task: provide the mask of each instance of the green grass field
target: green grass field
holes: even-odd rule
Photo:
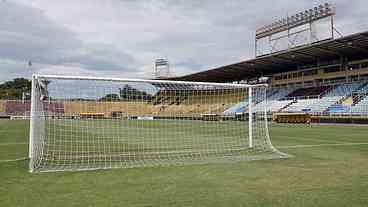
[[[282,151],[295,156],[293,158],[280,160],[246,161],[212,164],[159,167],[153,167],[75,172],[40,173],[32,174],[28,173],[28,161],[23,160],[9,162],[5,161],[27,156],[28,146],[28,122],[20,121],[0,120],[0,206],[157,206],[335,206],[368,206],[368,126],[357,126],[325,125],[308,127],[304,125],[270,125],[270,133],[273,144]]]
[[[185,120],[178,119],[144,120],[106,119],[82,119],[78,120],[72,119],[50,119],[46,121],[37,123],[44,126],[44,130],[39,131],[38,134],[45,134],[41,136],[34,136],[37,138],[44,137],[42,150],[35,150],[34,171],[54,171],[80,169],[122,168],[128,168],[140,166],[157,166],[177,164],[225,162],[232,160],[254,160],[280,158],[281,154],[274,151],[267,143],[264,127],[260,126],[254,130],[253,142],[255,147],[249,148],[248,127],[248,122],[231,120],[223,121]],[[255,121],[255,125],[260,123]]]

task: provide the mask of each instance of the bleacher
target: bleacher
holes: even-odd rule
[[[264,101],[258,104],[254,107],[254,111],[258,112],[264,108],[265,107],[268,112],[277,112],[279,111],[286,106],[292,103],[294,101],[292,100],[270,100],[268,101]]]
[[[329,113],[332,114],[342,114],[349,113],[350,111],[350,106],[348,106],[340,104],[334,104],[330,106],[328,110]]]
[[[310,106],[317,103],[319,99],[298,99],[300,100],[295,100],[291,105],[281,111],[288,112],[309,112],[311,107]]]
[[[174,95],[168,92],[164,94],[157,93],[152,99],[143,101],[99,102],[85,102],[81,104],[77,101],[70,102],[68,101],[60,102],[54,101],[48,102],[44,102],[45,111],[51,112],[49,115],[64,114],[74,116],[80,113],[104,113],[109,115],[116,111],[139,115],[159,114],[183,114],[181,115],[208,113],[220,113],[226,115],[247,112],[248,108],[248,103],[247,96],[240,96],[236,93],[230,92],[220,95],[218,93],[207,91],[208,95],[204,98],[193,94],[184,97],[179,94]],[[255,104],[252,109],[257,112],[266,108],[268,112],[287,112],[294,113],[303,112],[317,114],[351,114],[358,115],[363,114],[368,115],[368,82],[361,82],[336,84],[332,86],[311,87],[303,88],[282,87],[270,88],[267,92],[267,100],[265,101],[262,96],[254,97]],[[30,107],[30,101],[3,101],[0,101],[0,114],[14,116],[20,116],[29,115]],[[301,96],[303,90],[305,96]]]
[[[362,83],[358,83],[360,82],[356,83],[348,83],[340,84],[334,87],[334,89],[327,94],[325,95],[328,97],[344,97],[348,95],[350,95],[362,85]]]
[[[359,89],[362,85],[362,83],[357,82],[359,83],[348,83],[337,85],[334,90],[333,90],[326,96],[329,97],[338,99],[338,102],[332,103],[330,105],[327,110],[331,113],[344,113],[349,111],[350,106],[349,106],[342,104],[343,101],[348,102],[350,101],[346,101],[350,98],[354,101],[354,99],[353,92]],[[324,101],[325,100],[322,100],[322,105]],[[341,103],[337,103],[340,102],[341,102]]]
[[[364,83],[360,89],[355,92],[359,93],[367,93],[368,91],[368,82],[366,83]]]
[[[268,96],[266,101],[263,100],[257,104],[256,105],[253,109],[254,111],[258,111],[263,110],[266,106],[266,110],[269,112],[276,112],[280,110],[286,106],[293,102],[293,100],[280,100],[284,98],[288,95],[288,94],[295,90],[295,88],[273,88],[268,91],[269,96]]]
[[[225,115],[229,115],[239,113],[241,113],[245,111],[248,105],[248,102],[246,101],[242,101],[235,105],[230,107],[231,108],[226,109],[223,113]]]
[[[355,114],[363,114],[367,115],[368,113],[368,96],[365,97],[365,98],[355,105],[351,107],[351,112]]]
[[[346,84],[341,84],[333,86],[329,86],[313,87],[299,89],[288,95],[290,99],[294,94],[295,96],[294,98],[295,102],[282,111],[289,112],[302,112],[317,113],[321,113],[329,109],[332,105],[336,104],[340,101],[352,95],[353,92],[361,87],[362,83],[344,83]],[[312,97],[311,99],[303,99],[301,98]],[[304,97],[300,95],[302,95],[302,91],[304,91]]]
[[[333,110],[338,111],[337,108],[342,108],[346,110],[346,106],[342,107],[338,106],[339,103],[352,96],[357,91],[364,94],[368,94],[368,85],[361,82],[354,83],[345,83],[332,86],[309,87],[305,88],[271,88],[267,93],[269,94],[266,101],[262,100],[257,101],[257,103],[253,108],[254,111],[258,111],[262,110],[266,107],[268,112],[293,112],[322,113],[328,111],[330,107],[334,106]],[[224,111],[225,114],[237,113],[247,111],[248,103],[246,100],[235,105]],[[367,106],[365,106],[366,99],[356,106],[356,111],[360,111]]]
[[[293,88],[276,88],[278,89],[272,89],[277,91],[276,92],[269,96],[268,99],[269,100],[279,100],[286,97],[287,95],[291,93],[295,90],[297,89]]]
[[[288,88],[272,88],[267,91],[267,97],[266,101],[265,101],[263,96],[258,96],[253,100],[256,104],[253,109],[255,111],[259,111],[264,109],[264,105],[269,106],[274,106],[271,109],[267,108],[268,111],[277,111],[284,106],[289,102],[291,101],[277,101],[280,99],[284,97],[294,89]],[[222,114],[227,115],[245,112],[248,110],[248,101],[247,97],[245,101],[244,99],[243,101],[231,106],[230,108],[226,109]],[[271,104],[268,102],[272,101],[273,103]]]
[[[291,93],[287,95],[288,98],[303,97],[318,97],[322,94],[327,92],[328,91],[333,87],[330,86],[318,86],[320,87],[315,87],[301,88],[297,89]]]
[[[356,114],[362,114],[367,115],[368,113],[368,83],[365,83],[360,89],[355,92],[360,95],[360,100],[354,103],[351,107],[351,113]]]
[[[317,113],[321,113],[329,109],[332,105],[336,104],[340,101],[348,97],[357,89],[361,86],[361,83],[344,83],[346,84],[341,84],[331,87],[334,89],[332,89],[318,100],[317,104],[313,104],[309,106],[311,112]]]

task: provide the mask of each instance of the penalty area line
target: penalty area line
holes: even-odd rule
[[[0,146],[4,146],[17,145],[28,145],[28,143],[26,142],[17,142],[13,143],[0,143]]]
[[[29,158],[25,157],[21,157],[23,158],[12,159],[6,160],[0,160],[0,164],[1,163],[13,162],[26,160]]]
[[[346,146],[363,145],[368,145],[368,143],[332,143],[330,144],[323,144],[307,145],[301,145],[285,146],[281,146],[275,147],[279,149],[296,148],[303,148],[316,147],[333,146]]]

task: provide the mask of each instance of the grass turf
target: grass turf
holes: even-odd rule
[[[284,160],[249,161],[220,164],[213,164],[105,170],[82,172],[65,172],[28,174],[28,161],[0,162],[0,206],[368,206],[368,144],[368,126],[343,126],[325,125],[308,127],[303,125],[272,125],[270,129],[273,145],[296,157]],[[20,121],[0,120],[0,160],[4,160],[27,156],[28,122]]]
[[[55,171],[75,169],[112,168],[139,166],[145,166],[189,163],[203,163],[204,158],[207,162],[224,162],[223,159],[242,160],[274,158],[282,156],[266,146],[265,134],[255,133],[253,141],[256,147],[249,149],[248,136],[248,123],[237,121],[168,120],[123,120],[119,119],[113,120],[90,120],[54,119],[48,121],[44,124],[46,128],[42,151],[42,162],[37,162],[36,171]],[[265,131],[260,128],[257,132]]]

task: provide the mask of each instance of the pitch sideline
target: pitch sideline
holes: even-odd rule
[[[368,142],[365,142],[361,143],[338,143],[324,144],[320,144],[304,145],[300,145],[284,146],[276,146],[276,148],[280,149],[297,148],[304,148],[315,147],[332,146],[346,146],[363,145],[368,145]]]

